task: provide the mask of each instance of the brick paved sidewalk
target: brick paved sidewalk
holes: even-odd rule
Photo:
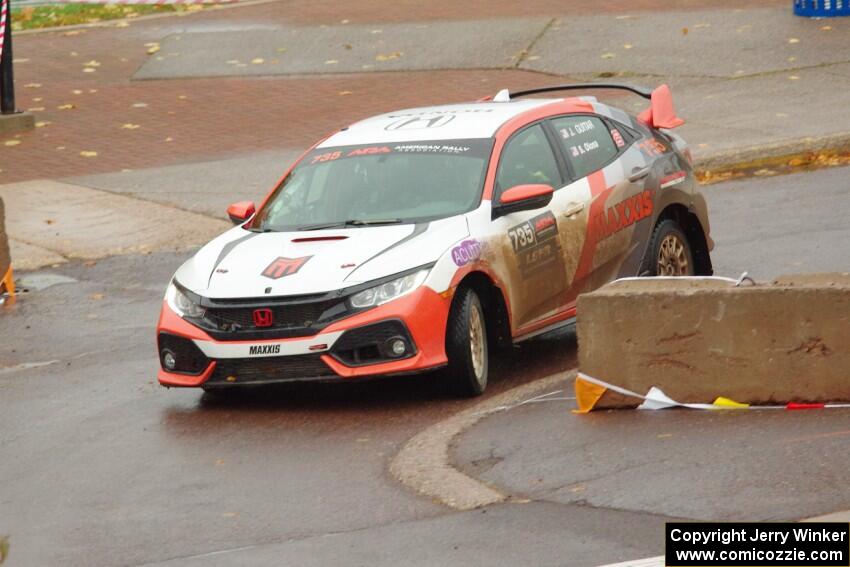
[[[148,167],[267,149],[302,147],[343,124],[374,113],[407,106],[474,99],[507,86],[517,88],[552,83],[552,76],[519,70],[405,72],[362,75],[345,75],[275,78],[182,79],[159,81],[130,81],[130,77],[148,57],[157,57],[155,41],[189,22],[217,28],[226,23],[263,26],[291,23],[383,22],[404,20],[445,19],[624,12],[672,8],[666,0],[613,0],[602,3],[552,0],[532,0],[524,3],[475,0],[461,4],[448,0],[429,2],[362,2],[342,7],[338,2],[291,0],[211,10],[184,16],[132,22],[129,27],[103,27],[17,35],[15,47],[18,108],[33,110],[41,126],[34,131],[0,139],[0,184],[36,178],[51,178]],[[730,8],[729,0],[683,0],[675,8]],[[773,6],[785,3],[779,0],[747,1],[735,6]]]

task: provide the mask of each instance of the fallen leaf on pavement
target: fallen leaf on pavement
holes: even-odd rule
[[[114,27],[121,28],[125,28],[130,26],[129,22],[125,21],[120,21],[116,23]]]
[[[789,80],[799,80],[800,77],[795,75],[788,76]]]
[[[797,38],[790,38],[788,41],[789,44],[796,44],[800,42],[801,41]]]
[[[89,67],[98,67],[102,64],[94,59],[83,64],[84,66]]]
[[[91,294],[90,297],[93,300],[101,300],[104,298],[104,294],[102,293],[93,293],[95,294]]]
[[[606,59],[611,59],[615,57],[616,55],[613,53],[605,53],[601,55],[601,58]]]
[[[75,104],[70,103],[66,103],[68,104],[64,104],[57,107],[58,110],[67,110],[76,108]]]
[[[96,69],[92,67],[84,67],[82,71],[86,73],[89,73],[96,72]]]
[[[157,53],[160,49],[160,45],[158,43],[154,43],[149,46],[146,43],[147,48],[146,53],[150,55]]]
[[[172,142],[173,140],[173,138],[172,137],[168,137],[163,141],[168,142]]]
[[[137,102],[139,103],[135,103],[131,106],[134,108],[144,108],[148,106],[147,103],[141,102]]]
[[[625,44],[624,43],[623,48],[628,50],[633,48],[633,45],[631,44]]]
[[[262,58],[255,58],[251,60],[251,64],[257,65],[260,64],[262,64],[266,61]]]
[[[45,221],[44,222],[49,225],[51,225],[55,223],[56,221],[53,219],[45,219]]]
[[[39,121],[35,123],[35,127],[38,128],[42,128],[52,123],[49,121]]]
[[[134,130],[140,128],[140,125],[136,124],[128,123],[126,123],[122,125],[121,129]]]
[[[827,25],[820,27],[820,30],[825,31],[826,31],[832,30],[832,27],[828,25]]]
[[[22,142],[19,140],[8,140],[4,142],[5,147],[6,146],[15,146],[20,144]]]
[[[26,88],[40,88],[42,85],[39,83],[28,83],[23,86]]]
[[[339,61],[334,59],[330,59],[325,61],[325,65],[334,65],[339,63]]]
[[[71,91],[72,93],[73,94],[78,95],[83,94],[83,91],[79,89],[75,89]]]
[[[353,94],[352,91],[350,91],[344,90],[346,91],[341,91],[337,94],[340,96],[345,96]]]
[[[681,31],[682,35],[687,35],[689,33],[689,29],[687,27],[683,27]]]
[[[43,99],[43,97],[33,97],[33,102],[41,102]]]
[[[84,150],[79,153],[80,156],[88,158],[93,157],[95,157],[99,154],[95,151],[90,151]]]
[[[186,100],[188,97],[185,95],[178,95],[177,99],[178,98],[180,100]]]
[[[29,112],[40,112],[45,110],[45,107],[31,107],[26,110]]]
[[[402,56],[404,53],[397,51],[387,55],[381,54],[376,55],[375,60],[378,61],[386,61],[396,59]]]

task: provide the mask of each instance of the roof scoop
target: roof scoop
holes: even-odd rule
[[[502,89],[493,97],[492,102],[510,102],[511,98],[510,93],[508,89]]]

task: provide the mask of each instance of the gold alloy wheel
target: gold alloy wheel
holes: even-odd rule
[[[480,382],[482,378],[484,367],[485,346],[484,342],[485,338],[482,317],[479,309],[474,307],[470,309],[469,320],[469,338],[472,362],[476,379]]]
[[[657,274],[661,276],[685,276],[692,275],[691,270],[691,266],[688,258],[687,245],[676,233],[670,233],[665,236],[662,241],[659,250],[657,261]]]

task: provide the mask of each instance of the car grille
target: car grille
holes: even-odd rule
[[[336,378],[336,374],[323,362],[320,354],[309,354],[277,357],[229,359],[218,359],[216,367],[206,384],[228,384],[297,381],[324,378]]]
[[[349,314],[345,300],[337,297],[328,299],[325,295],[324,299],[309,301],[298,300],[290,301],[283,301],[271,299],[266,302],[258,300],[249,304],[242,302],[236,305],[232,305],[225,301],[216,301],[211,305],[207,306],[204,318],[192,320],[206,330],[215,338],[221,340],[234,340],[284,338],[314,335],[331,322]],[[270,309],[274,318],[272,325],[264,327],[255,326],[253,316],[256,309]]]

